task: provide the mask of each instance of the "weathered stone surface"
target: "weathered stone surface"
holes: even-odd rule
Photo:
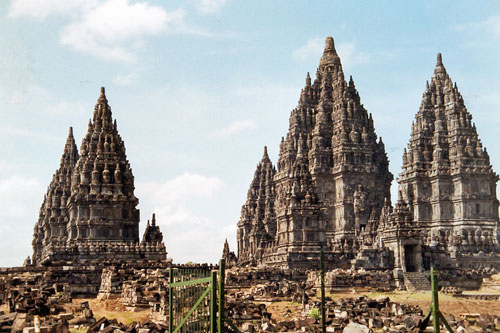
[[[274,240],[276,233],[276,220],[274,207],[275,195],[275,184],[273,179],[276,171],[267,153],[267,147],[265,147],[262,159],[257,166],[250,188],[247,195],[247,199],[241,210],[241,217],[238,223],[237,241],[238,245],[238,251],[240,264],[254,263],[261,262],[265,249],[273,245]]]
[[[25,265],[33,264],[37,265],[41,264],[44,253],[51,247],[53,242],[67,242],[67,226],[69,219],[67,204],[71,191],[71,176],[79,156],[76,144],[74,139],[72,126],[70,127],[68,136],[61,159],[59,168],[54,174],[40,209],[39,218],[34,228],[34,234],[32,243],[33,249],[32,263],[27,258]]]
[[[366,326],[351,322],[344,328],[343,332],[346,333],[369,333],[370,331],[368,327]]]
[[[439,53],[437,62],[432,79],[427,85],[420,108],[412,125],[410,142],[404,152],[402,171],[398,179],[399,187],[399,197],[394,212],[384,211],[379,228],[380,245],[391,248],[395,254],[395,268],[405,271],[420,271],[429,269],[431,263],[441,268],[466,268],[495,267],[500,270],[500,261],[498,203],[496,195],[496,184],[499,178],[493,171],[488,154],[478,137],[477,130],[471,115],[467,110],[462,96],[447,73]]]
[[[478,137],[477,130],[458,90],[447,73],[440,54],[431,81],[427,86],[415,121],[412,125],[408,150],[404,150],[402,171],[398,179],[399,191],[398,201],[393,208],[390,199],[390,187],[392,179],[383,142],[376,136],[372,117],[362,105],[353,80],[346,81],[332,38],[328,37],[314,83],[308,74],[297,106],[291,113],[288,134],[282,139],[276,171],[266,152],[257,167],[238,225],[238,265],[265,265],[292,268],[317,266],[320,251],[324,250],[326,266],[330,268],[363,268],[369,270],[393,270],[399,288],[412,279],[403,273],[427,271],[432,264],[441,269],[492,268],[500,269],[500,233],[496,187],[498,177],[493,171],[488,154]]]
[[[307,267],[311,260],[317,260],[322,247],[328,252],[327,261],[334,262],[333,253],[349,252],[350,257],[363,241],[358,237],[369,223],[378,219],[385,200],[389,200],[392,175],[388,170],[388,162],[383,142],[375,133],[373,120],[362,105],[353,80],[345,80],[340,60],[334,47],[333,39],[329,37],[313,84],[308,73],[298,106],[291,112],[289,132],[280,145],[280,156],[275,170],[266,153],[259,164],[238,224],[238,249],[242,264],[257,263],[286,267]]]
[[[131,167],[126,155],[124,142],[118,132],[116,120],[113,122],[111,110],[103,88],[94,110],[93,119],[89,121],[88,130],[82,142],[79,156],[74,140],[71,127],[59,168],[55,173],[40,210],[40,216],[34,228],[33,247],[33,265],[90,264],[102,265],[103,260],[113,260],[117,262],[149,260],[166,261],[166,252],[162,234],[153,215],[152,225],[148,224],[141,243],[139,245],[139,211],[136,207],[139,201],[134,194],[134,178]],[[30,265],[28,257],[24,265]]]

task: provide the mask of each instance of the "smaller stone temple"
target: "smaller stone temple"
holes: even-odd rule
[[[262,261],[265,250],[273,246],[276,232],[276,219],[274,207],[275,195],[275,184],[273,179],[275,175],[276,170],[268,156],[267,147],[264,147],[264,153],[262,159],[257,166],[247,197],[247,201],[241,210],[241,217],[238,223],[238,229],[237,238],[239,261],[241,263],[250,263]]]
[[[408,148],[404,150],[402,171],[399,176],[399,199],[392,214],[385,214],[379,226],[379,237],[381,245],[391,248],[396,255],[395,267],[407,271],[420,271],[429,269],[431,264],[447,267],[498,267],[500,263],[499,257],[500,247],[499,203],[496,196],[496,186],[499,176],[493,171],[487,151],[478,136],[476,127],[457,87],[452,81],[444,67],[441,54],[438,55],[433,77],[426,85],[419,111],[411,127],[411,135]]]
[[[124,142],[118,132],[116,120],[112,120],[112,114],[104,89],[103,87],[94,109],[93,118],[89,120],[88,131],[82,141],[79,155],[74,139],[71,127],[59,168],[55,173],[43,201],[38,220],[34,228],[32,264],[41,265],[98,263],[104,260],[119,261],[140,260],[166,261],[166,252],[162,234],[156,224],[156,219],[153,213],[152,224],[147,226],[142,240],[139,244],[139,219],[138,200],[134,194],[134,176],[126,155]]]

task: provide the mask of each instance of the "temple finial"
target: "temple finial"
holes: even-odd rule
[[[322,58],[321,57],[320,63],[320,67],[329,67],[329,65],[340,65],[340,59],[337,54],[335,48],[333,38],[330,36],[326,38],[325,43],[325,47]]]
[[[107,99],[105,93],[105,87],[101,87],[100,90],[100,95],[98,101],[106,101],[107,103]]]
[[[434,72],[435,77],[443,80],[446,79],[446,70],[444,66],[442,61],[442,57],[441,53],[438,53],[437,56],[437,61],[436,66]]]
[[[70,125],[69,130],[69,136],[72,137],[73,137],[73,129]]]
[[[324,52],[330,51],[334,51],[335,50],[333,37],[329,36],[328,36],[325,41],[325,47]]]

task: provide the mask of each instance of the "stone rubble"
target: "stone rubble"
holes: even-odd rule
[[[379,331],[390,332],[418,332],[418,326],[424,317],[423,311],[417,306],[413,306],[402,303],[392,302],[387,296],[376,299],[361,296],[354,298],[327,300],[326,307],[326,316],[327,332],[357,332],[353,328],[362,329],[367,332]],[[253,302],[232,299],[227,305],[229,319],[243,332],[300,332],[311,331],[318,332],[320,328],[320,321],[318,315],[313,315],[313,308],[319,314],[319,302],[315,301],[307,304],[301,316],[292,319],[278,320],[274,319],[264,303],[257,304]],[[467,329],[467,332],[475,332],[479,329],[486,331],[500,330],[500,316],[471,316],[457,319],[447,314],[446,319],[454,329],[461,327]]]

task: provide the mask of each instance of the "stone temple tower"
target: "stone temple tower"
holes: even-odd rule
[[[153,225],[147,228],[143,240],[139,244],[139,212],[137,208],[138,200],[134,194],[134,176],[125,152],[124,142],[119,134],[106,97],[104,87],[101,92],[94,109],[93,116],[88,125],[88,131],[83,140],[78,154],[71,129],[65,148],[60,167],[55,174],[41,208],[39,219],[35,226],[33,245],[34,253],[32,262],[36,265],[79,264],[85,263],[102,265],[105,260],[112,261],[134,260],[137,264],[143,260],[149,261],[166,262],[166,252],[163,238],[153,214]]]
[[[266,196],[260,201],[265,202],[274,201],[274,214],[262,214],[251,199],[243,207],[238,231],[239,263],[251,263],[250,256],[262,263],[285,267],[308,266],[311,260],[317,261],[322,248],[326,252],[349,253],[351,257],[356,250],[363,231],[370,221],[378,221],[385,200],[390,200],[390,186],[393,176],[388,170],[388,161],[382,140],[377,137],[371,116],[362,105],[352,77],[346,82],[340,59],[335,50],[333,38],[329,36],[313,83],[308,73],[297,107],[291,112],[288,132],[281,142],[277,170],[273,178],[274,191],[264,191],[262,186],[255,186],[255,177],[249,191],[249,200],[259,194]],[[274,240],[259,246],[255,239],[272,236],[275,229]],[[258,232],[267,226],[271,226],[268,232]],[[272,168],[269,160],[267,169]]]
[[[267,147],[265,147],[262,159],[258,165],[256,170],[247,195],[247,199],[241,210],[241,217],[238,223],[238,230],[237,237],[239,260],[240,264],[254,263],[261,262],[265,249],[273,246],[276,233],[276,221],[274,208],[275,192],[275,188],[273,179],[276,171],[267,153]]]
[[[89,122],[88,131],[81,144],[81,155],[72,176],[71,193],[68,206],[71,221],[68,225],[68,238],[72,241],[88,241],[113,240],[134,241],[138,240],[139,212],[136,208],[138,201],[134,194],[134,179],[131,168],[126,156],[124,143],[117,131],[116,121],[113,123],[111,109],[106,98],[104,88],[101,88],[101,94],[94,109],[93,120]]]
[[[496,195],[496,184],[499,178],[492,169],[487,151],[481,143],[471,116],[457,87],[450,78],[442,62],[441,54],[437,54],[437,62],[431,82],[427,84],[420,107],[411,129],[411,135],[408,150],[404,150],[402,171],[398,178],[400,198],[413,214],[414,225],[421,230],[421,241],[416,249],[406,251],[406,263],[416,261],[410,257],[422,251],[424,268],[428,268],[430,261],[444,263],[446,258],[436,258],[435,254],[438,250],[451,255],[451,260],[457,263],[473,261],[472,254],[489,253],[497,247],[498,213],[499,204]]]
[[[270,256],[269,260],[279,265],[288,266],[290,262],[300,266],[300,262],[307,264],[308,260],[317,258],[322,247],[325,251],[342,250],[349,252],[356,248],[360,232],[367,225],[370,218],[377,219],[386,199],[390,199],[390,185],[393,177],[388,168],[388,161],[382,139],[376,136],[372,117],[362,105],[352,77],[348,83],[345,79],[340,59],[335,49],[333,38],[328,37],[313,84],[308,74],[297,107],[291,112],[289,132],[280,145],[280,152],[275,179],[276,186],[277,248],[276,254]]]
[[[59,169],[57,169],[49,186],[40,209],[39,218],[34,228],[34,237],[32,243],[34,251],[32,261],[35,265],[41,261],[42,257],[43,249],[51,246],[53,242],[67,242],[67,232],[66,227],[69,220],[69,216],[67,206],[67,202],[70,196],[71,186],[71,176],[79,156],[73,135],[73,130],[71,126],[61,159]]]

